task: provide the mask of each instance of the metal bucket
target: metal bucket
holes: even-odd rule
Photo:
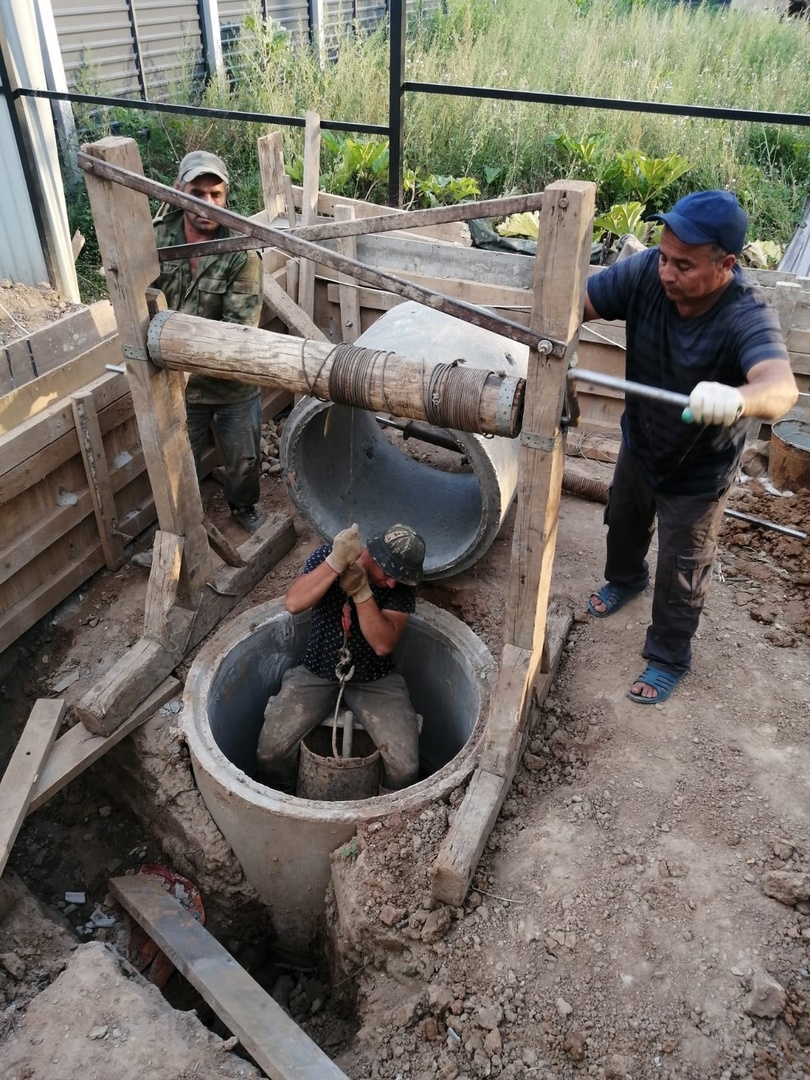
[[[769,471],[771,482],[782,490],[810,490],[810,421],[806,416],[790,415],[774,424],[771,430]]]
[[[360,756],[335,758],[332,753],[332,734],[330,726],[320,726],[309,734],[301,741],[296,791],[296,797],[334,802],[371,798],[379,795],[379,787],[381,756],[368,734],[361,730],[355,730],[353,737],[353,751]]]

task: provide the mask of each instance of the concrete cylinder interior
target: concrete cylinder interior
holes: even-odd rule
[[[441,468],[413,456],[385,434],[372,412],[303,398],[286,420],[280,451],[285,480],[292,501],[321,537],[327,540],[355,520],[365,538],[395,521],[405,521],[420,532],[426,540],[425,578],[432,581],[463,571],[480,559],[496,537],[516,492],[519,440],[435,429],[450,438],[470,465],[465,471]],[[408,301],[385,313],[355,341],[357,346],[378,350],[391,350],[411,359],[451,363],[457,359],[468,365],[525,378],[528,353],[526,346],[424,306]]]
[[[337,802],[302,799],[276,791],[254,780],[257,742],[267,698],[279,687],[283,673],[303,654],[309,615],[290,616],[279,599],[245,612],[215,634],[196,657],[187,677],[184,698],[184,726],[196,781],[209,811],[240,862],[246,877],[270,910],[280,945],[294,952],[308,952],[316,938],[329,876],[329,853],[350,839],[359,824],[380,818],[396,809],[417,809],[449,794],[475,767],[496,673],[495,662],[485,645],[465,624],[430,604],[419,602],[395,653],[397,668],[405,677],[416,710],[423,716],[420,744],[420,781],[403,791],[367,799]]]

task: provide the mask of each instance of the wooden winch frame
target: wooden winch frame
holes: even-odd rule
[[[202,320],[189,348],[189,316],[178,316],[177,350],[162,339],[174,316],[161,317],[161,368],[150,361],[149,331],[166,302],[149,287],[160,271],[147,193],[186,209],[204,206],[208,216],[248,237],[218,243],[221,249],[262,245],[276,247],[301,259],[300,301],[308,263],[328,265],[342,276],[390,290],[529,345],[528,371],[523,390],[517,501],[501,664],[477,768],[431,873],[434,897],[460,906],[525,747],[531,706],[547,695],[572,618],[569,605],[549,602],[564,466],[566,373],[578,341],[590,256],[596,185],[577,181],[556,181],[534,196],[352,221],[336,213],[335,223],[281,231],[208,204],[144,178],[136,142],[114,136],[83,147],[78,162],[83,167],[159,522],[140,639],[78,703],[76,715],[93,734],[109,736],[296,542],[291,518],[275,514],[236,551],[205,519],[185,422],[183,370],[193,370],[285,386],[288,375],[279,373],[283,349],[293,341],[298,355],[326,356],[325,336],[274,280],[265,275],[265,298],[299,338]],[[529,327],[400,279],[318,245],[315,240],[374,231],[497,213],[539,207],[540,221]],[[198,356],[193,342],[212,336],[224,344],[248,334],[268,337],[262,360],[224,371],[217,358],[219,343]],[[227,564],[215,571],[211,545]]]

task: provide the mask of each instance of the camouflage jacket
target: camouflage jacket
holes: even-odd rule
[[[165,294],[169,309],[209,319],[258,326],[262,302],[262,263],[256,251],[235,251],[223,255],[201,257],[193,277],[188,259],[162,262],[160,274],[153,284]],[[191,403],[220,404],[246,401],[260,393],[257,386],[230,380],[194,375],[187,381],[186,398]],[[155,237],[158,248],[186,243],[183,227],[183,212],[177,209],[155,223]],[[222,226],[212,239],[223,239],[233,234]]]

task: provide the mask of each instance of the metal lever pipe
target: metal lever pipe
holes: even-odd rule
[[[683,409],[689,406],[689,399],[687,395],[634,382],[617,378],[603,373],[575,368],[568,371],[567,377],[570,382],[589,382],[596,385],[616,390],[627,394],[646,398],[650,400],[672,404]]]

